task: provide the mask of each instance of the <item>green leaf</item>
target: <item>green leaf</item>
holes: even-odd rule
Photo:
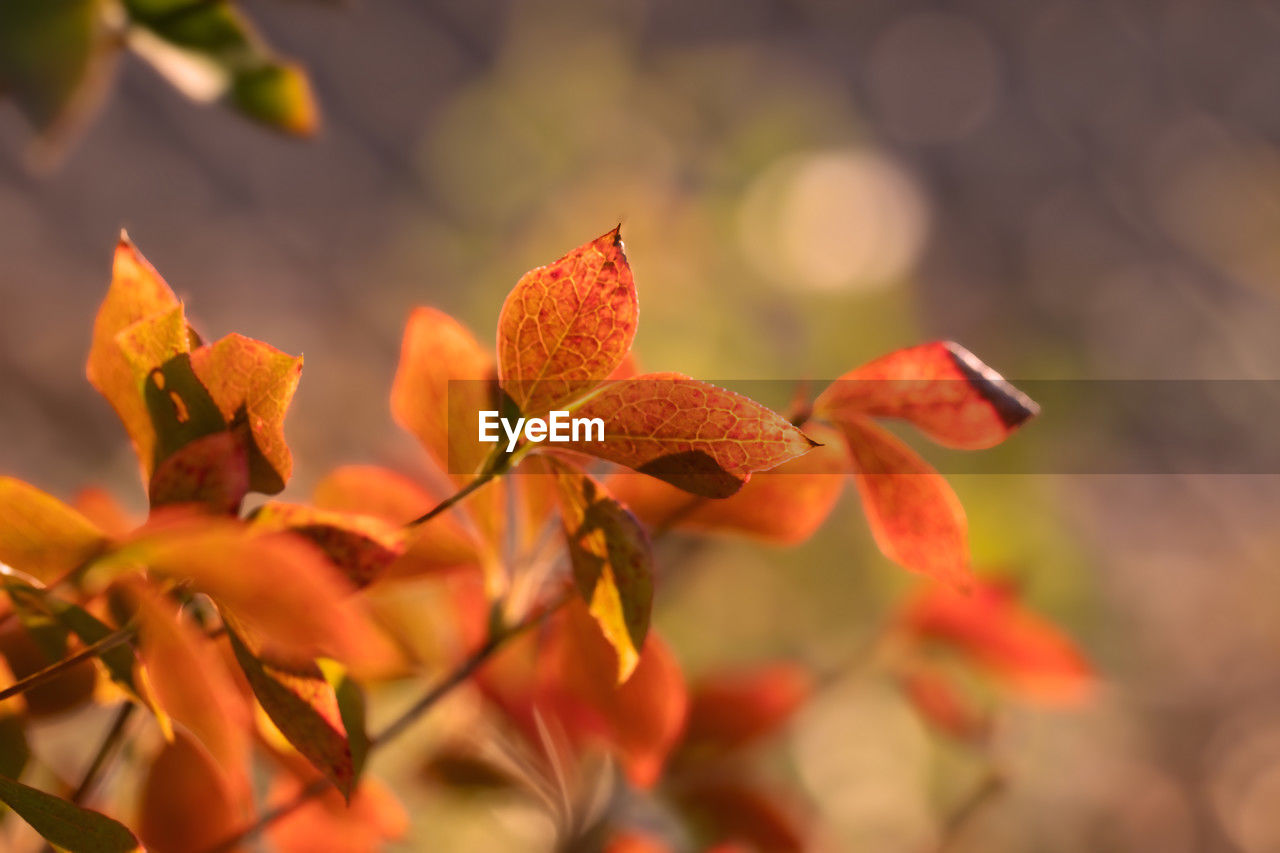
[[[85,809],[47,793],[4,777],[0,777],[0,799],[50,843],[73,853],[125,853],[139,849],[139,842],[123,824],[98,812]]]
[[[25,724],[21,715],[13,713],[0,714],[0,776],[17,778],[25,767],[31,755],[26,736]]]
[[[21,110],[38,130],[47,130],[64,116],[82,92],[100,44],[100,12],[98,0],[3,0],[0,4],[0,88],[12,95]]]
[[[318,663],[327,680],[334,689],[341,719],[347,734],[356,782],[362,773],[370,746],[370,740],[367,730],[367,705],[364,691],[360,685],[350,677],[342,666],[336,662],[326,659]]]
[[[298,65],[286,63],[272,63],[237,73],[232,80],[231,102],[244,115],[282,131],[298,135],[308,135],[314,132],[318,122],[316,105],[307,76]]]
[[[353,752],[335,691],[314,662],[269,663],[258,658],[233,630],[228,635],[237,660],[262,708],[284,737],[349,800],[357,774]]]
[[[144,383],[144,399],[156,433],[155,462],[157,467],[167,458],[192,442],[210,435],[226,431],[227,423],[211,394],[195,374],[189,353],[179,353],[151,372]]]

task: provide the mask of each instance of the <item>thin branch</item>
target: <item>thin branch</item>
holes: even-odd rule
[[[540,623],[567,604],[574,593],[572,589],[537,612],[529,615],[517,624],[490,636],[488,640],[380,732],[370,738],[369,753],[394,740],[450,692],[469,679],[491,656],[509,641]],[[205,851],[205,853],[225,853],[258,836],[271,825],[294,812],[329,789],[331,783],[320,778],[308,785],[291,800],[263,814],[257,821]]]
[[[0,691],[0,701],[22,694],[63,674],[67,670],[76,665],[99,655],[131,640],[136,632],[136,627],[126,626],[85,647],[78,652],[28,676]]]
[[[131,701],[125,701],[121,706],[112,724],[78,786],[69,798],[71,803],[80,804],[86,800],[97,782],[100,775],[114,754],[117,747],[121,742],[131,716],[138,706]]]
[[[421,516],[408,523],[409,527],[424,524],[445,512],[476,490],[494,478],[495,473],[491,472],[479,475],[464,487],[449,497],[445,499]]]
[[[944,853],[954,849],[961,839],[964,832],[978,814],[1007,788],[1007,779],[1003,773],[993,767],[987,772],[974,789],[956,808],[946,819],[941,830],[937,853]]]

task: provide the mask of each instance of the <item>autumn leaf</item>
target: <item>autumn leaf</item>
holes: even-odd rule
[[[403,838],[409,830],[409,816],[392,791],[376,779],[365,778],[347,803],[333,791],[327,791],[270,826],[267,833],[273,849],[283,853],[308,853],[319,850],[336,850],[374,853],[387,847],[387,842]],[[298,781],[283,774],[277,776],[268,795],[268,803],[285,804],[293,801],[302,789]]]
[[[318,546],[355,586],[363,587],[377,579],[405,552],[409,535],[405,528],[372,516],[269,501],[253,514],[253,525],[264,530],[293,532],[304,537]]]
[[[0,562],[30,575],[47,584],[55,582],[103,551],[107,541],[105,534],[83,515],[50,495],[14,478],[0,476],[0,516],[4,521],[0,526]]]
[[[556,446],[597,456],[663,480],[689,492],[710,498],[725,498],[737,492],[754,472],[771,469],[814,448],[815,443],[775,412],[739,394],[677,374],[651,374],[607,384],[573,411],[576,418],[602,418],[604,425],[604,442],[570,441]]]
[[[403,339],[400,359],[391,394],[391,408],[396,422],[420,441],[442,472],[453,474],[465,482],[479,469],[489,453],[489,449],[478,441],[478,411],[494,408],[494,390],[489,383],[494,371],[493,358],[475,340],[469,331],[448,315],[431,308],[418,308],[410,316]]]
[[[192,368],[228,422],[232,422],[243,408],[253,440],[250,446],[250,485],[253,490],[268,494],[280,492],[292,472],[292,456],[284,437],[283,424],[290,402],[297,387],[302,367],[302,358],[288,355],[262,342],[233,333],[208,346],[200,347],[191,353]]]
[[[123,422],[145,472],[149,476],[154,455],[154,431],[141,391],[141,377],[116,338],[137,322],[180,308],[178,300],[169,287],[128,238],[123,233],[115,252],[111,285],[96,317],[86,372],[89,381],[111,404]]]
[[[607,494],[599,483],[589,476],[557,462],[552,464],[557,480],[560,511],[574,577],[579,592],[603,634],[617,654],[617,680],[624,683],[635,670],[648,630],[653,594],[653,560],[648,538],[640,524],[630,512]]]
[[[508,296],[500,314],[498,328],[498,371],[501,384],[525,416],[538,416],[573,401],[615,372],[631,348],[638,319],[637,295],[618,227],[550,264],[525,273]]]
[[[445,496],[434,494],[401,473],[371,465],[344,465],[334,470],[318,483],[313,493],[313,502],[316,508],[372,516],[401,527],[422,516]],[[415,526],[410,534],[405,556],[388,574],[399,577],[428,573],[434,569],[478,563],[479,559],[475,534],[464,529],[456,513],[444,513],[426,523]]]
[[[973,742],[981,740],[988,730],[989,719],[972,700],[962,694],[958,686],[935,667],[923,663],[906,668],[900,675],[898,679],[904,694],[915,710],[922,718],[942,732],[960,741]]]
[[[247,735],[250,719],[247,706],[214,647],[183,616],[179,607],[158,595],[150,585],[135,577],[122,584],[136,608],[139,627],[138,655],[160,708],[173,720],[187,728],[209,753],[224,776],[224,787],[238,799],[249,795],[248,761],[249,743]]]
[[[851,416],[867,416],[906,419],[942,445],[962,449],[984,449],[999,443],[1018,427],[1039,412],[1039,406],[958,343],[943,341],[902,349],[875,360],[844,375],[825,390],[815,402],[814,413],[838,421]]]
[[[198,742],[184,732],[178,732],[173,741],[163,745],[151,761],[141,786],[139,801],[138,831],[148,850],[154,853],[188,853],[193,849],[211,848],[237,832],[245,822],[238,800],[216,762]]]
[[[171,512],[159,514],[99,565],[106,571],[145,565],[151,571],[191,584],[195,589],[207,593],[225,613],[246,625],[256,638],[283,652],[304,656],[324,653],[354,667],[389,668],[398,656],[351,595],[352,588],[320,550],[302,537],[289,533],[260,531],[233,520]]]
[[[774,851],[778,853],[800,853],[809,848],[808,827],[796,808],[780,795],[759,785],[733,777],[716,776],[711,778],[691,780],[679,793],[681,809],[693,816],[695,825],[707,828],[712,842],[735,842],[747,845],[748,849]]]
[[[719,672],[701,678],[691,686],[689,720],[682,749],[723,751],[737,748],[772,735],[785,725],[808,699],[814,689],[814,680],[807,670],[797,664],[775,663],[735,671]]]
[[[50,681],[25,691],[20,698],[7,699],[6,705],[11,710],[19,703],[25,705],[27,716],[38,718],[60,714],[87,704],[93,696],[97,680],[97,670],[93,660],[85,660],[69,668]],[[0,651],[14,680],[30,676],[63,658],[66,653],[66,629],[55,623],[52,627],[56,629],[61,641],[56,649],[47,648],[51,644],[42,641],[33,627],[26,624],[10,624],[0,627]]]
[[[854,477],[871,531],[881,552],[903,567],[965,589],[972,579],[969,569],[968,527],[963,508],[946,480],[900,440],[865,419],[850,415],[840,423],[855,469]]]
[[[649,476],[623,471],[612,476],[605,482],[611,493],[651,529],[677,528],[719,533],[734,533],[769,542],[792,545],[806,541],[825,522],[844,489],[852,465],[840,434],[820,424],[806,425],[806,434],[823,444],[771,470],[755,474],[739,492],[722,500],[704,499]]]
[[[1093,687],[1093,672],[1073,642],[1059,628],[1021,604],[1010,587],[986,581],[967,595],[938,587],[926,589],[906,606],[899,620],[906,635],[916,641],[949,649],[1025,698],[1052,704],[1070,704],[1083,700]]]
[[[139,849],[138,841],[123,824],[98,812],[82,808],[63,799],[4,777],[0,777],[0,799],[50,843],[74,853],[128,853]]]

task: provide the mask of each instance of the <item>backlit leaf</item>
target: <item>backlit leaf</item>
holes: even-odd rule
[[[173,741],[163,745],[149,767],[141,787],[139,807],[138,831],[148,850],[154,853],[187,853],[194,849],[206,849],[214,846],[238,831],[246,821],[236,797],[216,763],[199,743],[183,732],[178,732]]]
[[[126,853],[139,849],[138,841],[123,824],[98,812],[82,808],[60,798],[4,777],[0,777],[0,799],[50,843],[74,853]]]
[[[967,520],[959,500],[945,479],[900,440],[864,418],[850,416],[839,423],[855,466],[854,478],[863,502],[863,508],[876,543],[885,555],[903,567],[958,587],[966,587],[970,582]]]
[[[282,490],[292,471],[292,457],[284,436],[283,426],[289,405],[297,387],[302,367],[302,358],[288,355],[262,342],[233,333],[191,353],[192,368],[229,423],[244,409],[253,441],[250,447],[250,485],[256,491],[273,494]]]
[[[489,381],[494,374],[493,357],[481,347],[468,330],[448,315],[433,308],[417,308],[410,316],[403,338],[400,359],[391,394],[392,413],[398,424],[419,439],[441,471],[453,474],[464,480],[481,467],[490,449],[478,441],[478,411],[495,408],[493,390]]]
[[[388,842],[404,837],[409,829],[409,816],[392,791],[376,779],[368,778],[361,783],[347,803],[333,791],[328,791],[270,826],[267,833],[273,849],[282,853],[309,853],[320,850],[339,850],[351,853],[374,853],[388,848]],[[300,782],[280,774],[272,787],[268,800],[272,804],[291,802],[300,790]]]
[[[653,594],[653,559],[647,535],[633,515],[606,493],[597,481],[560,463],[554,463],[561,516],[576,585],[592,616],[617,655],[617,678],[619,683],[626,681],[636,668],[648,630]]]
[[[498,368],[501,384],[525,416],[538,416],[578,398],[615,372],[630,349],[637,325],[638,303],[631,272],[623,251],[618,227],[554,262],[525,273],[507,297],[500,315],[498,329]]]
[[[948,648],[990,674],[1010,689],[1030,699],[1051,703],[1073,703],[1085,698],[1093,686],[1092,670],[1073,642],[1059,628],[1021,604],[1011,588],[997,584],[985,583],[965,595],[937,587],[926,589],[905,607],[901,620],[907,634],[914,639]]]
[[[107,541],[104,533],[80,513],[50,495],[14,478],[0,476],[0,562],[26,573],[46,583],[52,583],[102,551]]]
[[[605,441],[569,441],[556,446],[598,456],[663,480],[685,490],[705,497],[724,498],[736,493],[754,472],[771,469],[814,448],[815,443],[775,412],[739,394],[677,374],[651,374],[607,384],[574,411],[574,417],[603,419]]]
[[[958,343],[943,341],[898,350],[847,373],[822,393],[815,403],[815,413],[840,420],[847,416],[865,415],[906,419],[943,445],[964,449],[983,449],[1000,443],[1015,429],[1039,412],[1039,406]]]
[[[180,306],[174,293],[127,237],[123,235],[115,253],[111,285],[96,317],[91,348],[86,369],[88,379],[113,407],[121,419],[134,446],[145,473],[149,476],[154,455],[155,435],[142,393],[141,379],[117,340],[118,335],[140,320],[174,310]]]
[[[828,517],[844,489],[851,464],[841,436],[834,431],[819,424],[806,425],[806,433],[822,445],[771,470],[755,474],[737,494],[720,500],[702,498],[649,476],[624,471],[610,477],[606,484],[612,493],[652,529],[671,527],[712,532],[735,533],[778,544],[797,544],[810,538]]]
[[[256,511],[252,520],[255,527],[277,531],[288,530],[305,537],[321,548],[354,585],[362,587],[376,579],[406,551],[408,532],[402,527],[372,516],[269,501]]]
[[[342,792],[343,796],[349,798],[356,779],[355,767],[334,689],[313,662],[293,661],[286,665],[268,663],[258,658],[232,631],[229,635],[236,658],[263,710],[293,747]]]

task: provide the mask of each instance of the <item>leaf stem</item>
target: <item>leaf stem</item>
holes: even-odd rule
[[[75,665],[99,655],[132,639],[136,632],[136,626],[126,626],[107,635],[77,652],[50,665],[16,682],[0,691],[0,701],[22,694],[57,677]]]
[[[424,524],[447,511],[466,497],[487,483],[495,477],[496,472],[491,471],[479,475],[465,486],[449,497],[445,499],[421,516],[409,522],[406,526],[411,527]]]
[[[493,654],[512,639],[539,624],[567,604],[575,593],[572,588],[538,611],[528,615],[519,622],[507,628],[491,632],[488,639],[456,668],[425,692],[422,696],[381,731],[370,738],[368,749],[370,753],[398,737],[437,703],[472,676]],[[225,853],[258,836],[271,825],[296,811],[308,802],[326,792],[332,785],[327,779],[317,779],[303,789],[292,799],[263,814],[257,821],[208,849],[203,853]]]

